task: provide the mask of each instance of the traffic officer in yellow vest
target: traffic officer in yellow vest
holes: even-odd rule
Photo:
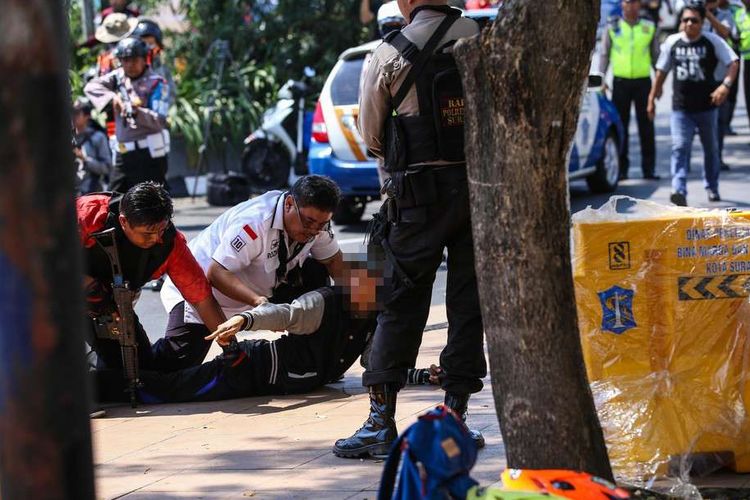
[[[603,35],[600,68],[604,74],[611,62],[613,75],[613,102],[618,111],[625,130],[626,136],[621,152],[620,163],[620,179],[627,179],[629,167],[628,148],[628,129],[631,105],[634,101],[641,145],[641,166],[644,179],[660,179],[655,173],[655,135],[653,121],[649,119],[646,110],[648,97],[651,87],[651,68],[658,53],[658,43],[655,24],[651,21],[639,18],[641,4],[640,0],[622,0],[623,18],[616,18]]]
[[[742,0],[743,5],[735,10],[735,20],[740,36],[740,57],[744,62],[743,77],[744,91],[746,107],[750,107],[750,16],[750,0]],[[750,119],[750,112],[748,116]]]

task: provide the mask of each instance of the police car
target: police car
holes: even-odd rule
[[[335,223],[344,224],[358,222],[365,209],[366,203],[381,196],[376,161],[369,155],[356,126],[358,112],[359,82],[366,56],[372,52],[381,42],[375,41],[347,50],[342,54],[326,80],[313,116],[312,135],[308,158],[308,167],[311,174],[327,175],[336,181],[342,191],[343,198],[334,217]]]
[[[360,77],[367,57],[381,42],[375,41],[343,51],[326,80],[314,113],[308,161],[309,173],[330,176],[342,188],[343,200],[333,219],[340,224],[356,223],[364,212],[366,203],[380,197],[376,159],[369,154],[356,126],[358,107]],[[571,180],[585,178],[592,192],[613,192],[617,186],[619,171],[619,150],[623,135],[622,127],[615,108],[602,91],[602,75],[591,75],[589,87],[584,96],[574,143],[570,151],[569,176]],[[477,19],[481,25],[495,17],[498,9],[483,9],[476,11],[466,11],[465,15]]]

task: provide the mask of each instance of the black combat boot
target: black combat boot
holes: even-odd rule
[[[465,425],[469,398],[470,394],[462,394],[450,392],[446,392],[444,401],[445,405],[452,409],[455,413],[459,415]],[[477,430],[469,429],[467,428],[472,439],[479,450],[485,446],[485,440],[481,432]]]
[[[336,440],[332,450],[335,455],[346,458],[356,458],[369,455],[375,458],[383,458],[389,453],[391,445],[398,435],[394,419],[396,406],[396,401],[398,389],[396,385],[383,384],[369,387],[370,405],[370,414],[363,426],[349,438]]]

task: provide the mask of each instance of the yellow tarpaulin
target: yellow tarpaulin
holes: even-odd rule
[[[587,209],[573,216],[573,264],[579,322],[586,367],[614,469],[620,478],[639,479],[664,473],[671,458],[708,452],[732,452],[728,465],[741,472],[750,472],[750,387],[747,382],[750,322],[750,212],[677,208],[616,196],[599,210]]]

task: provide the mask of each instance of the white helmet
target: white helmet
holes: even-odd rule
[[[397,2],[395,0],[384,3],[379,9],[377,15],[377,20],[380,36],[384,37],[392,31],[401,29],[407,24],[405,19],[401,13]]]

